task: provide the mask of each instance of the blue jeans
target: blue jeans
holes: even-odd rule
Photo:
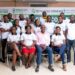
[[[62,60],[62,64],[65,64],[65,51],[66,45],[62,45],[61,47],[54,46],[53,49],[55,51],[59,54],[60,54]]]
[[[43,52],[42,48],[38,45],[36,45],[37,55],[37,60],[36,58],[37,65],[40,65],[41,64],[42,56],[42,52]],[[52,59],[53,61],[52,56],[52,52],[53,54],[52,50],[53,49],[48,46],[46,48],[47,49],[45,49],[48,54],[48,60],[49,64],[52,64]]]
[[[71,60],[71,47],[73,47],[74,53],[74,65],[75,63],[75,40],[69,40],[68,38],[67,43],[67,62],[70,62]]]

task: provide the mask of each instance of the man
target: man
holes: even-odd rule
[[[61,57],[62,60],[63,70],[66,71],[65,56],[64,53],[65,55],[65,47],[66,49],[65,40],[65,36],[64,35],[60,33],[61,29],[58,25],[55,29],[55,32],[52,36],[52,41],[51,39],[53,50],[56,51],[58,54],[59,55],[55,57],[55,61],[58,61]]]
[[[9,21],[10,22],[13,24],[14,24],[14,19],[12,17],[12,13],[8,13],[8,16],[7,14]]]
[[[43,11],[42,13],[42,17],[40,17],[40,23],[43,24],[45,23],[47,19],[47,15],[46,11]]]
[[[5,15],[3,17],[3,22],[1,22],[1,36],[2,42],[1,40],[2,46],[2,60],[4,64],[5,62],[5,49],[7,41],[7,38],[9,34],[10,30],[12,26],[12,25],[11,21],[10,23],[8,17],[9,16]]]
[[[66,26],[66,25],[63,21],[63,20],[62,16],[58,16],[58,22],[55,27],[58,26],[61,28],[61,34],[64,34],[65,36]]]
[[[63,19],[63,22],[66,24],[70,22],[70,19],[69,18],[65,18],[65,16],[63,12],[61,12],[60,15]]]
[[[35,17],[34,14],[31,14],[29,17],[29,18],[31,22],[31,24],[34,24]]]
[[[53,48],[49,47],[50,43],[50,36],[47,32],[46,34],[45,27],[45,25],[42,25],[41,28],[41,32],[38,32],[36,35],[38,40],[37,41],[36,50],[37,48],[37,61],[36,59],[37,63],[37,66],[35,70],[37,73],[39,71],[40,63],[41,65],[42,53],[44,51],[46,51],[48,55],[48,59],[49,63],[48,69],[52,71],[53,73],[54,70],[52,66],[52,62],[53,64],[52,59],[52,49]]]
[[[26,22],[26,21],[23,14],[20,14],[19,17],[19,25],[21,28],[25,28]]]
[[[67,25],[67,62],[70,62],[71,60],[71,47],[73,47],[74,53],[74,66],[75,64],[75,32],[74,34],[75,30],[75,16],[73,15],[70,16],[70,21]]]
[[[46,30],[50,35],[51,36],[54,32],[55,24],[56,23],[52,22],[52,20],[51,16],[47,16],[47,21],[45,22]]]

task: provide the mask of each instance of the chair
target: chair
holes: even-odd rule
[[[6,54],[7,57],[6,62],[8,66],[10,63],[9,57],[10,59],[12,56],[13,49],[11,49],[11,48],[8,43],[6,46],[7,52],[7,56]],[[22,65],[22,61],[20,59],[19,63],[21,63],[19,65],[21,66]]]

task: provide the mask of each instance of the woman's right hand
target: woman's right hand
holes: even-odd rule
[[[26,46],[27,49],[30,49],[32,47],[30,46]]]

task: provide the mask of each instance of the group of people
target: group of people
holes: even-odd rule
[[[27,68],[31,67],[32,63],[32,60],[35,55],[36,57],[36,65],[37,63],[35,70],[35,72],[38,72],[40,68],[40,66],[42,59],[42,53],[44,52],[48,54],[48,64],[49,62],[48,69],[53,72],[54,72],[53,63],[54,59],[53,61],[53,53],[55,50],[58,54],[58,55],[54,57],[54,58],[57,63],[60,59],[62,62],[62,68],[65,72],[67,69],[66,69],[65,52],[67,55],[67,62],[70,62],[71,60],[71,47],[73,47],[74,53],[74,66],[75,64],[75,32],[74,34],[75,28],[75,16],[73,15],[70,16],[69,19],[66,19],[63,12],[60,13],[58,17],[58,23],[54,23],[52,20],[51,16],[47,15],[46,11],[44,11],[43,10],[42,15],[39,19],[38,16],[36,19],[34,14],[29,15],[29,18],[24,18],[24,15],[22,14],[19,15],[19,19],[14,19],[12,18],[12,14],[10,13],[6,15],[3,16],[3,20],[0,23],[0,35],[1,39],[2,53],[2,62],[5,63],[6,56],[5,51],[6,44],[9,45],[12,50],[13,50],[12,55],[13,55],[12,60],[12,70],[14,71],[16,70],[15,65],[16,67],[16,61],[17,57],[21,60],[22,60],[22,56],[24,55],[25,63],[24,61],[25,68]]]

